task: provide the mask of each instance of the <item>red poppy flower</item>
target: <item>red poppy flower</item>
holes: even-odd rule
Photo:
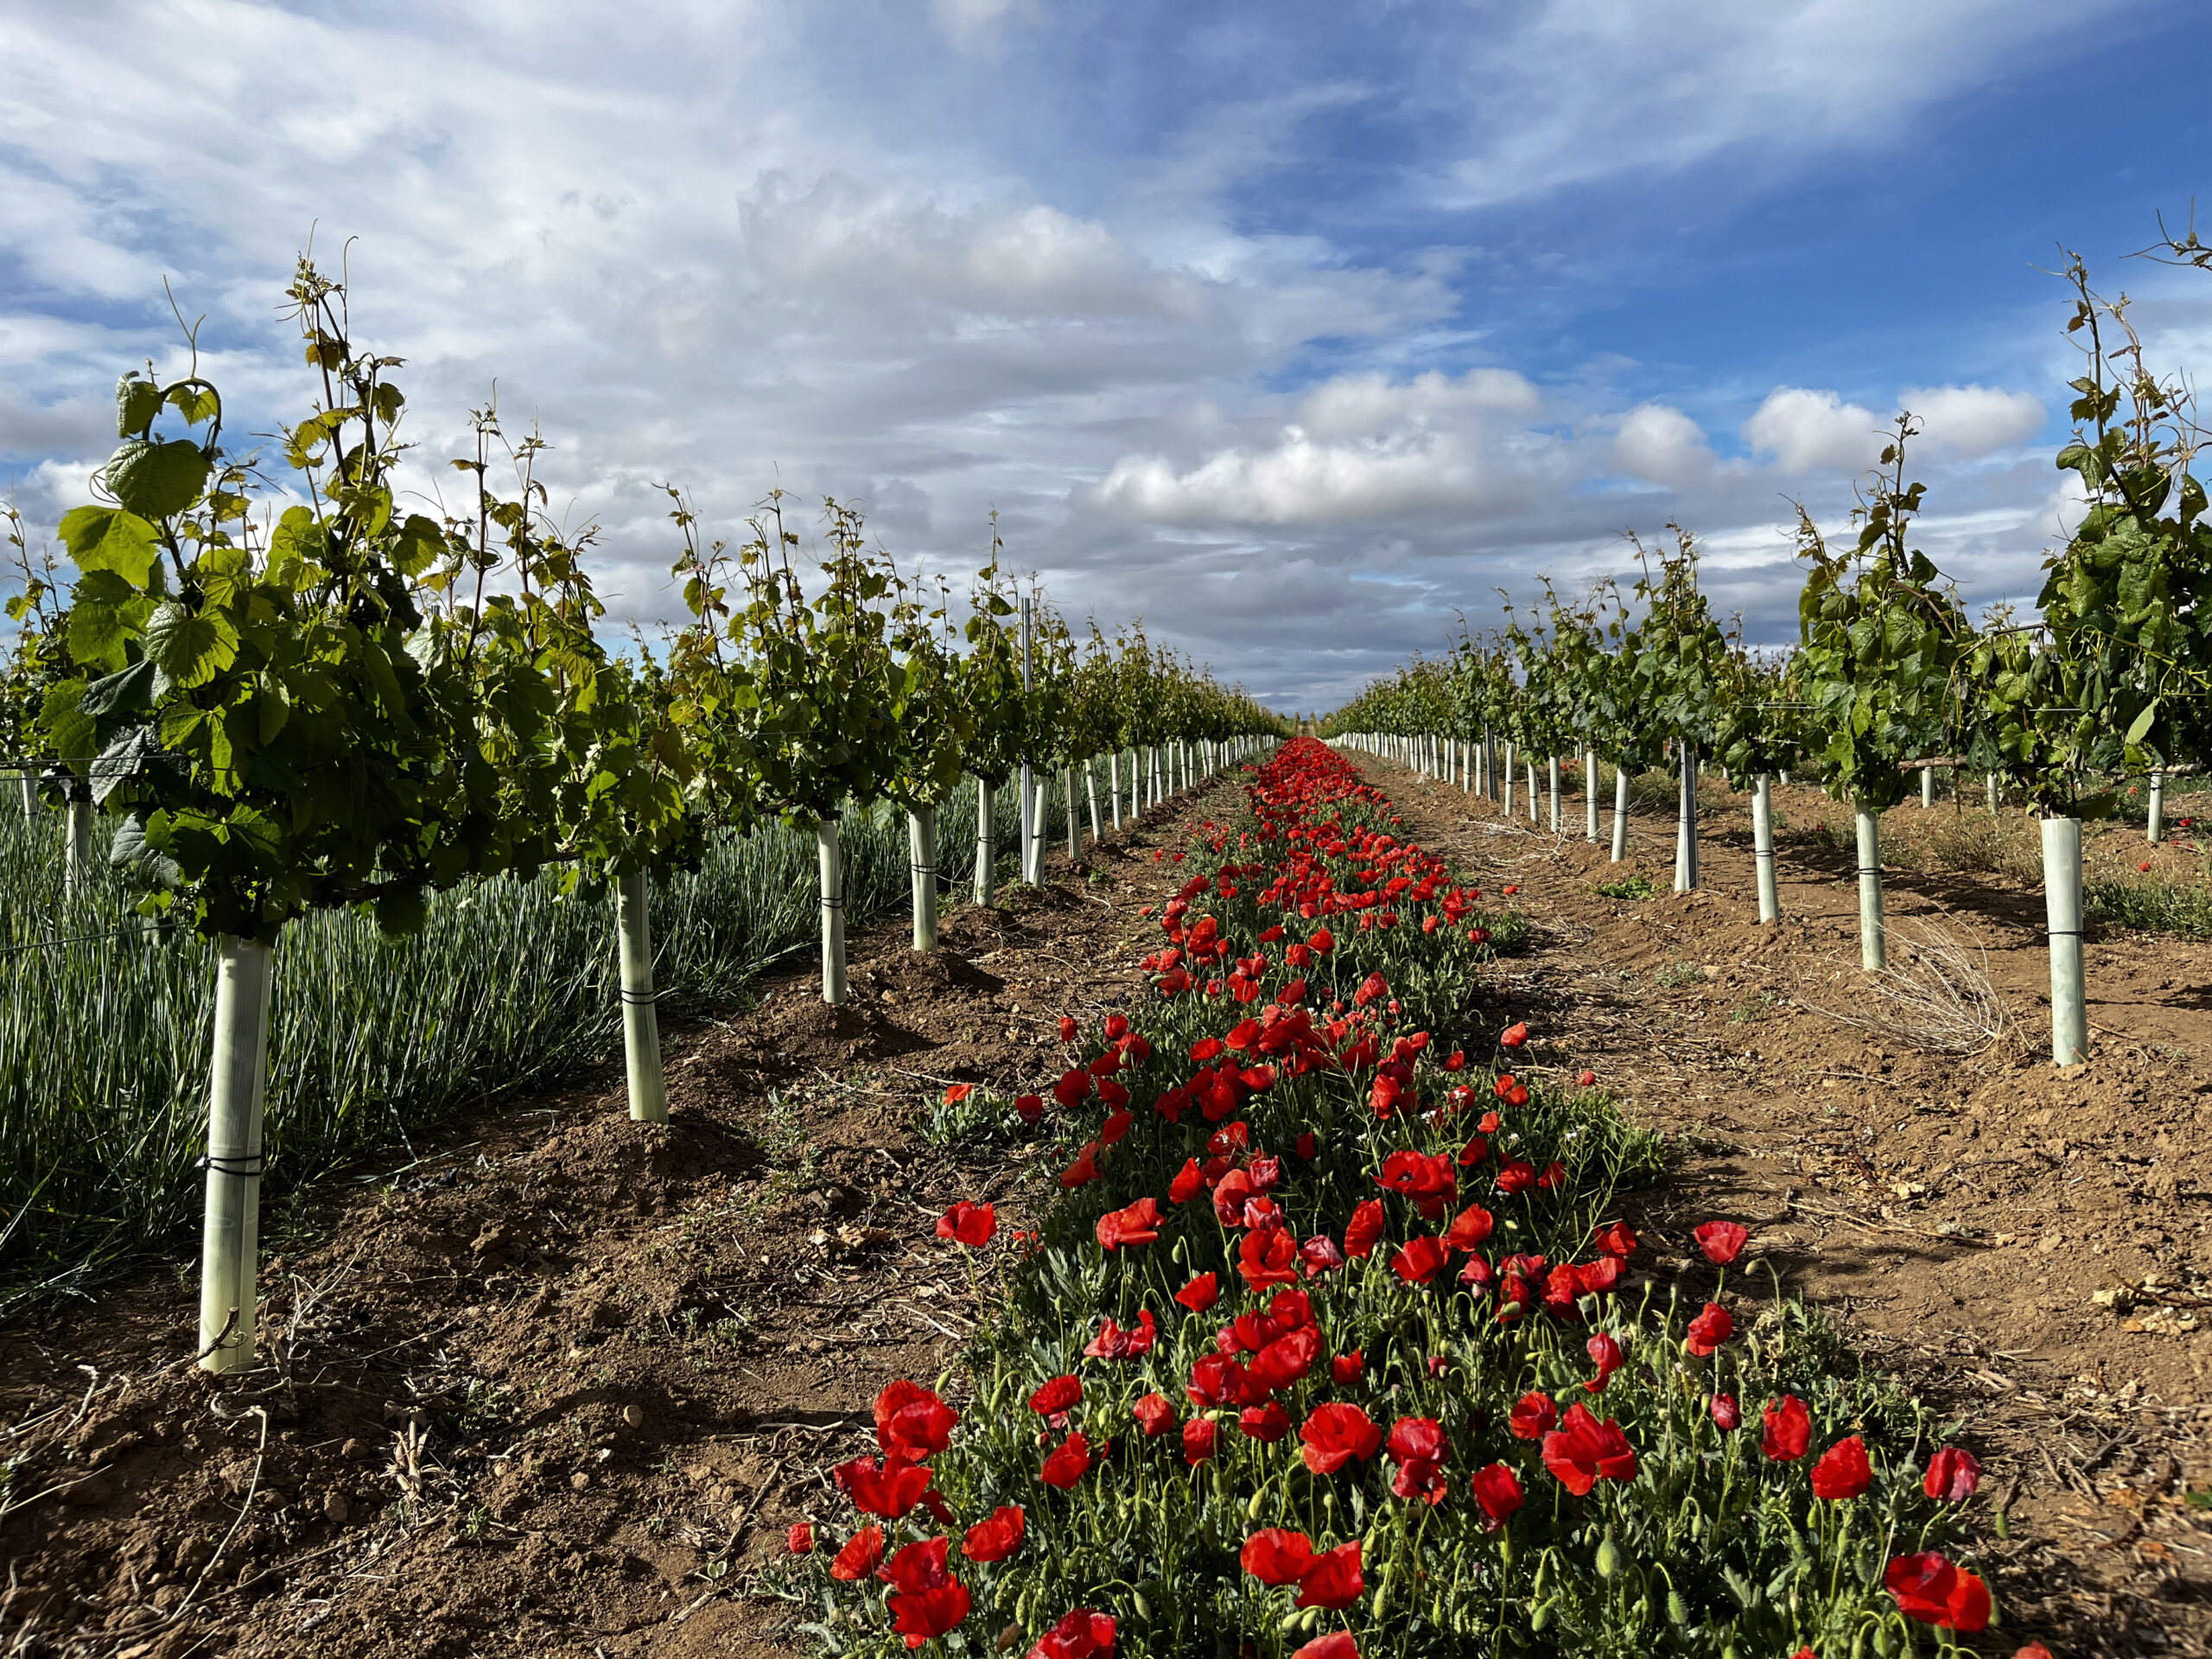
[[[1452,1160],[1446,1156],[1428,1154],[1408,1149],[1402,1149],[1389,1154],[1377,1180],[1383,1187],[1414,1200],[1421,1216],[1432,1221],[1440,1217],[1446,1205],[1457,1194],[1457,1174]]]
[[[955,1579],[942,1586],[912,1593],[893,1592],[888,1598],[895,1630],[901,1635],[909,1649],[918,1649],[957,1627],[966,1618],[972,1605],[969,1590]]]
[[[1281,1440],[1290,1433],[1290,1421],[1287,1410],[1280,1402],[1271,1401],[1262,1406],[1248,1406],[1240,1413],[1239,1427],[1246,1438],[1269,1444]]]
[[[1078,1067],[1064,1073],[1052,1090],[1055,1098],[1065,1107],[1071,1109],[1082,1104],[1091,1094],[1094,1080],[1092,1075],[1086,1068]]]
[[[1808,1450],[1811,1429],[1809,1414],[1803,1402],[1794,1395],[1786,1395],[1779,1403],[1770,1402],[1764,1408],[1761,1446],[1764,1455],[1773,1461],[1794,1461],[1802,1458]]]
[[[1524,1492],[1514,1471],[1503,1462],[1496,1462],[1476,1471],[1471,1480],[1472,1493],[1493,1529],[1516,1511],[1524,1501]]]
[[[1206,1188],[1203,1173],[1195,1158],[1189,1158],[1183,1167],[1172,1180],[1169,1194],[1171,1202],[1179,1205],[1189,1202]]]
[[[1080,1607],[1065,1615],[1029,1651],[1027,1659],[1093,1659],[1096,1656],[1110,1656],[1114,1650],[1117,1624],[1110,1615]]]
[[[1609,1334],[1599,1333],[1588,1338],[1585,1347],[1598,1370],[1596,1376],[1582,1384],[1586,1392],[1603,1392],[1614,1372],[1620,1369],[1624,1362],[1623,1352],[1617,1340]]]
[[[896,1552],[880,1574],[894,1589],[912,1593],[940,1587],[951,1581],[948,1561],[950,1540],[941,1537],[907,1543]]]
[[[1637,1469],[1636,1454],[1615,1420],[1599,1421],[1580,1403],[1568,1407],[1558,1429],[1543,1436],[1542,1456],[1545,1465],[1568,1491],[1577,1496],[1586,1495],[1600,1478],[1624,1482],[1634,1479]]]
[[[1355,1459],[1370,1460],[1381,1447],[1383,1433],[1362,1408],[1353,1404],[1333,1402],[1316,1407],[1301,1427],[1302,1458],[1308,1469],[1317,1474],[1335,1474]]]
[[[1402,1498],[1426,1497],[1433,1504],[1441,1501],[1446,1483],[1442,1470],[1450,1451],[1440,1423],[1432,1419],[1402,1417],[1394,1425],[1383,1446],[1387,1456],[1397,1465],[1390,1489]]]
[[[879,1446],[887,1459],[918,1464],[947,1447],[951,1429],[959,1421],[959,1413],[944,1403],[933,1391],[906,1379],[899,1379],[886,1386],[874,1402],[874,1415]]]
[[[1327,928],[1324,927],[1316,931],[1306,941],[1307,947],[1318,956],[1326,956],[1333,950],[1335,943],[1332,934]]]
[[[1062,1490],[1071,1488],[1090,1467],[1089,1446],[1085,1436],[1079,1431],[1070,1434],[1066,1440],[1050,1452],[1040,1469],[1039,1478],[1048,1484]]]
[[[1067,1411],[1082,1398],[1083,1388],[1079,1377],[1071,1374],[1064,1374],[1050,1379],[1032,1394],[1028,1402],[1032,1408],[1046,1417]]]
[[[1157,1438],[1176,1425],[1175,1408],[1167,1397],[1155,1391],[1148,1394],[1138,1400],[1132,1408],[1133,1414],[1147,1438]]]
[[[1812,1491],[1816,1498],[1832,1502],[1855,1497],[1864,1493],[1871,1484],[1871,1469],[1863,1438],[1854,1435],[1835,1444],[1815,1464],[1811,1476]]]
[[[1388,982],[1377,973],[1370,973],[1354,993],[1352,1000],[1355,1007],[1364,1007],[1378,999],[1389,996]]]
[[[880,1527],[872,1524],[862,1528],[836,1554],[830,1569],[830,1576],[842,1581],[855,1582],[874,1575],[881,1559],[885,1534]]]
[[[1581,1294],[1593,1295],[1610,1294],[1618,1284],[1622,1265],[1618,1256],[1601,1255],[1591,1262],[1574,1266],[1572,1270]]]
[[[956,1241],[971,1248],[980,1248],[990,1242],[996,1230],[995,1207],[989,1203],[979,1204],[963,1200],[956,1203],[939,1218],[935,1231],[939,1238]]]
[[[1138,1324],[1128,1329],[1120,1328],[1110,1316],[1104,1319],[1100,1333],[1082,1351],[1086,1357],[1113,1359],[1137,1357],[1152,1351],[1156,1341],[1156,1326],[1149,1309],[1140,1309]]]
[[[1291,1659],[1361,1659],[1354,1637],[1347,1631],[1333,1630],[1303,1644],[1291,1656]]]
[[[1345,1608],[1358,1601],[1365,1588],[1361,1568],[1362,1541],[1356,1538],[1316,1556],[1300,1582],[1300,1588],[1294,1605],[1300,1608],[1315,1606],[1334,1610]]]
[[[1077,1023],[1072,1017],[1061,1016],[1058,1021],[1061,1039],[1065,1043],[1075,1041],[1077,1032]]]
[[[1041,1120],[1044,1103],[1041,1095],[1026,1094],[1016,1097],[1015,1107],[1018,1116],[1026,1123],[1034,1124]]]
[[[802,1522],[791,1525],[787,1530],[786,1540],[787,1548],[791,1554],[812,1554],[815,1547],[812,1526],[809,1523]]]
[[[1096,1179],[1100,1173],[1096,1160],[1099,1147],[1096,1141],[1087,1144],[1077,1160],[1060,1174],[1059,1182],[1064,1188],[1073,1189]]]
[[[1157,1200],[1148,1194],[1125,1207],[1100,1217],[1094,1231],[1100,1248],[1110,1252],[1124,1245],[1140,1245],[1156,1242],[1160,1217]]]
[[[1539,1391],[1531,1391],[1517,1400],[1509,1414],[1509,1427],[1514,1437],[1529,1440],[1538,1440],[1554,1427],[1558,1416],[1556,1406],[1549,1396]]]
[[[1444,1234],[1442,1243],[1452,1250],[1472,1251],[1491,1237],[1494,1225],[1494,1216],[1479,1205],[1472,1205],[1459,1212]]]
[[[1516,1022],[1500,1033],[1499,1043],[1509,1049],[1522,1047],[1528,1040],[1529,1031],[1525,1022]],[[1514,889],[1507,888],[1509,893]]]
[[[968,1529],[963,1537],[963,1554],[969,1560],[981,1563],[997,1562],[1011,1555],[1021,1545],[1025,1533],[1025,1511],[1020,1505],[1005,1505],[997,1508],[989,1518]]]
[[[1412,1239],[1395,1254],[1390,1262],[1391,1271],[1408,1284],[1427,1285],[1449,1260],[1448,1252],[1443,1242],[1434,1237],[1424,1235]]]
[[[1609,1256],[1624,1260],[1632,1255],[1637,1246],[1636,1237],[1624,1223],[1617,1221],[1600,1231],[1592,1241],[1594,1249]]]
[[[1593,1071],[1586,1069],[1578,1075],[1577,1081],[1578,1086],[1586,1089],[1592,1087],[1597,1083],[1596,1076]]]
[[[1332,1361],[1332,1381],[1338,1386],[1351,1386],[1362,1382],[1363,1375],[1363,1351],[1353,1351],[1336,1357]]]
[[[1304,1275],[1310,1280],[1344,1266],[1345,1256],[1333,1239],[1324,1234],[1307,1239],[1299,1248],[1299,1256]]]
[[[1923,1491],[1929,1498],[1941,1502],[1962,1503],[1972,1497],[1979,1486],[1980,1465],[1972,1454],[1959,1447],[1942,1447],[1931,1458],[1923,1481]]]
[[[1710,1406],[1710,1412],[1713,1421],[1724,1432],[1732,1432],[1740,1426],[1741,1417],[1740,1406],[1735,1396],[1725,1393],[1713,1395]]]
[[[1102,1084],[1102,1090],[1111,1086],[1118,1094],[1119,1099],[1108,1103],[1116,1108],[1103,1122],[1101,1128],[1100,1138],[1103,1146],[1112,1146],[1125,1137],[1133,1125],[1133,1114],[1126,1109],[1127,1091],[1116,1084]]]
[[[1255,1386],[1274,1391],[1285,1389],[1305,1378],[1320,1351],[1320,1335],[1316,1330],[1309,1328],[1293,1331],[1269,1342],[1255,1355],[1249,1370]]]
[[[1217,1275],[1211,1271],[1196,1276],[1174,1294],[1174,1300],[1195,1313],[1203,1313],[1214,1306],[1218,1297]]]
[[[1748,1239],[1748,1230],[1738,1224],[1713,1219],[1694,1229],[1693,1235],[1705,1255],[1716,1265],[1726,1266],[1736,1260]]]
[[[1215,1453],[1217,1436],[1217,1424],[1206,1417],[1194,1417],[1185,1424],[1182,1435],[1185,1456],[1188,1464],[1194,1466],[1210,1460]]]
[[[1985,1583],[1978,1575],[1958,1569],[1939,1553],[1930,1552],[1893,1559],[1886,1570],[1885,1581],[1904,1613],[1920,1621],[1965,1633],[1977,1633],[1987,1626],[1992,1602]]]
[[[1202,1408],[1218,1407],[1238,1402],[1243,1395],[1245,1376],[1242,1366],[1228,1354],[1217,1352],[1201,1356],[1193,1363],[1185,1392],[1193,1403]]]
[[[1690,1352],[1700,1357],[1708,1357],[1733,1336],[1733,1321],[1728,1311],[1718,1304],[1708,1302],[1701,1313],[1692,1320],[1688,1327],[1687,1345]]]
[[[1238,1556],[1243,1571],[1269,1586],[1280,1586],[1297,1582],[1311,1568],[1314,1557],[1310,1540],[1302,1533],[1279,1529],[1267,1529],[1248,1536]]]
[[[1345,1230],[1344,1255],[1351,1259],[1365,1259],[1370,1253],[1384,1231],[1384,1214],[1380,1200],[1368,1199],[1357,1205]]]
[[[880,1468],[874,1459],[863,1457],[836,1466],[832,1471],[834,1479],[849,1493],[858,1510],[895,1522],[910,1511],[932,1484],[929,1469],[888,1458]]]
[[[1536,1172],[1533,1164],[1526,1160],[1512,1160],[1501,1170],[1496,1179],[1497,1192],[1510,1196],[1527,1190],[1535,1184]]]
[[[1297,1276],[1298,1247],[1291,1234],[1279,1226],[1247,1232],[1239,1248],[1238,1270],[1252,1290],[1258,1290],[1268,1285],[1292,1283]]]

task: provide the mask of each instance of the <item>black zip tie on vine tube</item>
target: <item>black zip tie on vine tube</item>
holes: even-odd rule
[[[655,1006],[667,993],[663,991],[644,992],[636,992],[626,988],[618,988],[618,997],[621,1004],[631,1006]]]
[[[845,901],[842,895],[833,896],[824,895],[820,900],[822,908],[842,909]]]
[[[195,1161],[194,1167],[225,1175],[249,1179],[259,1179],[264,1173],[268,1154],[264,1151],[247,1154],[205,1154]]]

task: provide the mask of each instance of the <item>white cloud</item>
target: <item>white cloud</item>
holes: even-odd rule
[[[1653,483],[1670,486],[1686,481],[1710,469],[1713,458],[1702,429],[1682,411],[1663,403],[1647,403],[1636,406],[1621,417],[1612,442],[1615,461],[1623,472]]]
[[[2027,392],[2011,392],[1975,385],[1904,389],[1898,395],[1899,406],[1916,416],[1924,432],[1920,442],[1932,452],[1974,459],[2034,438],[2043,429],[2046,410],[2040,400]]]
[[[1772,391],[1740,429],[1741,435],[1756,454],[1771,457],[1783,473],[1800,474],[1828,468],[1857,473],[1872,465],[1881,451],[1885,423],[1867,408],[1843,402],[1835,391],[1784,387]]]
[[[1116,463],[1090,499],[1103,512],[1125,518],[1190,524],[1278,525],[1452,513],[1523,499],[1555,445],[1527,428],[1542,401],[1532,384],[1513,372],[1478,368],[1455,379],[1431,371],[1400,385],[1375,372],[1340,377],[1315,388],[1300,403],[1298,419],[1262,443],[1227,448],[1185,471],[1160,455],[1124,457]]]
[[[1554,0],[1554,3],[1510,7],[1465,53],[1437,52],[1428,95],[1440,117],[1467,124],[1466,151],[1441,185],[1446,197],[1471,207],[1527,198],[1602,179],[1678,171],[1726,153],[1742,157],[1745,171],[1769,176],[1802,156],[1848,145],[1891,143],[1910,114],[1961,88],[1985,84],[2007,70],[2064,48],[2094,16],[2130,10],[2131,0]]]

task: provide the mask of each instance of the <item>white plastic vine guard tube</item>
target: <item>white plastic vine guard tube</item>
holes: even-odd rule
[[[636,1122],[665,1122],[668,1116],[664,1077],[658,1041],[649,910],[650,887],[647,874],[643,870],[619,878],[616,893],[620,977],[625,1044],[626,1074],[630,1117]]]
[[[2043,818],[2041,830],[2051,980],[2053,1061],[2059,1065],[2076,1065],[2087,1058],[2086,991],[2081,935],[2082,910],[2082,823],[2078,818]]]
[[[1885,967],[1885,958],[1878,815],[1861,808],[1854,811],[1855,823],[1863,969],[1876,972]]]
[[[973,887],[976,904],[988,906],[995,896],[996,844],[995,835],[995,791],[986,779],[977,779],[978,800],[978,828],[976,866]]]
[[[818,820],[817,831],[822,920],[823,996],[826,1004],[842,1005],[847,997],[844,901],[838,823],[831,819]]]
[[[1624,760],[1616,765],[1615,794],[1610,861],[1617,863],[1625,861],[1630,784],[1629,769]]]
[[[912,950],[920,952],[934,951],[938,947],[938,814],[935,807],[908,813],[912,918]]]
[[[2150,775],[2147,819],[2146,838],[2149,844],[2157,845],[2162,842],[2164,773],[2162,770],[2153,770]]]
[[[199,1334],[199,1364],[209,1371],[226,1373],[248,1369],[254,1357],[257,1294],[257,1225],[272,955],[270,945],[234,937],[224,940],[219,957],[212,1064]]]
[[[1698,760],[1693,747],[1685,741],[1676,746],[1681,765],[1678,793],[1678,825],[1675,891],[1682,892],[1695,890],[1700,884],[1697,809]]]
[[[1770,781],[1768,775],[1761,772],[1756,778],[1753,804],[1754,849],[1759,918],[1762,925],[1777,923],[1779,917],[1772,824]]]

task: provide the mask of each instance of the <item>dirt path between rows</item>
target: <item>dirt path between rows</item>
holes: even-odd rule
[[[1050,869],[1050,886],[949,914],[937,957],[909,951],[903,925],[871,927],[852,940],[849,1006],[824,1008],[812,972],[783,975],[745,1013],[666,1033],[671,1122],[649,1128],[627,1121],[619,1060],[578,1088],[457,1126],[396,1171],[389,1160],[330,1196],[310,1241],[264,1268],[264,1364],[220,1386],[190,1366],[193,1274],[188,1266],[103,1296],[94,1308],[0,1334],[1,1653],[132,1659],[217,1656],[783,1656],[786,1605],[747,1595],[783,1556],[785,1524],[832,1509],[826,1469],[868,1444],[870,1400],[893,1376],[938,1377],[975,1316],[974,1291],[932,1230],[953,1198],[996,1198],[1015,1227],[1052,1148],[1014,1140],[995,1152],[932,1145],[917,1131],[917,1112],[956,1082],[983,1083],[1001,1096],[1048,1084],[1061,1071],[1058,1016],[1086,1017],[1133,995],[1140,917],[1183,873],[1152,855],[1192,809],[1186,800]]]
[[[1496,887],[1509,884],[1540,938],[1529,958],[1501,964],[1545,1045],[1537,1058],[1562,1071],[1588,1067],[1673,1143],[1675,1179],[1640,1201],[1643,1227],[1663,1253],[1688,1254],[1688,1228],[1716,1213],[1744,1223],[1783,1283],[1835,1313],[1861,1351],[1960,1418],[2012,1537],[1984,1541],[2007,1621],[1992,1651],[2038,1635],[2059,1655],[2207,1652],[2212,1641],[2212,1516],[2190,1501],[2212,1485],[2212,1130],[2204,1121],[2212,1064],[2212,966],[2202,944],[2147,934],[2095,937],[2087,945],[2093,1058],[2066,1071],[2050,1065],[2040,893],[1994,877],[1892,874],[1890,915],[1932,920],[1981,952],[2010,1029],[1976,1054],[1936,1054],[1915,1045],[1926,1011],[1874,995],[1859,968],[1853,862],[1807,837],[1779,857],[1782,923],[1758,926],[1746,798],[1714,789],[1704,822],[1701,891],[1673,894],[1673,819],[1632,816],[1629,863],[1585,841],[1579,795],[1558,838],[1463,790],[1363,755],[1353,757],[1397,803],[1408,833]],[[1660,893],[1640,901],[1608,899],[1595,887],[1640,872]],[[1778,791],[1784,816],[1819,817],[1813,791]],[[1840,1023],[1822,1008],[1872,1016],[1868,1027]]]

